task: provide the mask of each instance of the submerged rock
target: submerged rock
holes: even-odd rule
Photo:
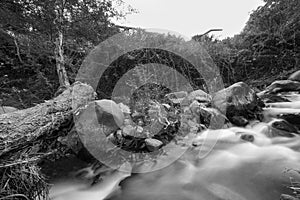
[[[222,90],[214,94],[212,101],[213,106],[221,111],[221,113],[225,114],[229,121],[236,125],[247,124],[241,121],[256,119],[260,119],[262,117],[260,113],[264,104],[258,97],[253,89],[252,89],[246,84],[242,82],[238,82],[229,87]],[[241,120],[237,120],[237,115]],[[244,119],[240,118],[243,117]]]

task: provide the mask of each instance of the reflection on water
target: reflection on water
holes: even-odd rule
[[[300,103],[298,102],[292,105],[290,103],[272,104],[265,111],[266,121],[254,124],[246,128],[234,128],[218,130],[209,130],[204,132],[193,141],[194,146],[189,150],[178,160],[171,165],[163,169],[149,173],[131,175],[125,172],[113,171],[102,178],[104,179],[90,187],[91,182],[72,179],[56,182],[50,192],[51,196],[53,200],[99,200],[103,199],[120,200],[181,200],[185,199],[196,200],[271,200],[280,199],[280,194],[288,194],[293,195],[293,190],[289,187],[295,182],[300,182],[300,174],[291,169],[300,169],[300,140],[299,136],[292,138],[277,137],[273,138],[267,136],[266,131],[269,127],[269,123],[275,115],[281,112],[298,112]],[[198,156],[210,153],[202,159]],[[213,150],[210,149],[210,145],[215,142]]]

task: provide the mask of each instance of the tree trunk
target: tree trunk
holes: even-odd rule
[[[55,53],[56,59],[56,64],[57,72],[59,79],[60,87],[67,87],[70,85],[66,70],[64,64],[64,60],[63,41],[63,24],[64,10],[65,0],[57,0],[57,14],[56,18],[57,30],[58,36],[57,36]]]
[[[53,132],[61,129],[62,126],[72,120],[73,114],[77,109],[95,99],[95,93],[92,87],[88,85],[76,82],[60,95],[52,100],[47,101],[34,107],[0,115],[0,163],[7,163],[6,160],[12,160],[13,155],[13,160],[17,160],[24,156],[24,149],[28,152],[34,152],[39,153],[42,146],[39,146],[45,138],[51,138]],[[47,150],[42,153],[48,153]]]

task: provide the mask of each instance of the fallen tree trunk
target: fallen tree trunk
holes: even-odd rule
[[[73,126],[73,114],[78,109],[95,99],[95,93],[92,87],[88,85],[76,82],[57,97],[31,108],[26,109],[0,115],[0,193],[0,199],[48,199],[49,186],[42,173],[39,164],[45,158],[52,160],[58,158],[67,154],[65,150],[59,141],[60,136],[69,135],[69,130],[65,130],[65,126]]]
[[[95,99],[95,94],[93,88],[88,85],[76,82],[59,96],[51,100],[45,102],[34,107],[23,110],[19,110],[14,112],[0,115],[0,163],[4,164],[2,160],[14,154],[14,157],[19,157],[15,155],[24,150],[24,148],[28,147],[35,152],[39,152],[39,146],[37,146],[37,142],[40,138],[42,140],[44,135],[50,136],[55,131],[60,129],[64,124],[69,123],[72,119],[74,111],[80,107]]]

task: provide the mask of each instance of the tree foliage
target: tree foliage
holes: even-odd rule
[[[134,11],[130,6],[125,10],[118,10],[114,4],[124,4],[121,0],[116,1],[106,0],[49,0],[45,1],[33,0],[4,0],[0,2],[0,39],[1,43],[0,54],[0,85],[1,91],[0,99],[3,99],[3,104],[15,106],[21,108],[31,106],[44,100],[52,98],[58,86],[58,79],[55,66],[55,53],[56,41],[58,34],[58,30],[62,31],[64,38],[63,42],[64,60],[64,65],[72,82],[73,81],[77,70],[87,52],[100,42],[112,35],[121,31],[110,21],[114,18],[123,18],[126,14]],[[59,9],[63,9],[63,15],[61,21],[57,18]],[[14,86],[14,90],[10,89]]]
[[[261,86],[268,84],[276,79],[283,78],[300,66],[299,60],[300,58],[300,0],[264,0],[265,4],[253,11],[243,31],[239,34],[221,41],[212,39],[207,43],[207,38],[202,41],[221,70],[224,81],[230,84],[236,81],[244,81],[253,83],[254,85]]]

